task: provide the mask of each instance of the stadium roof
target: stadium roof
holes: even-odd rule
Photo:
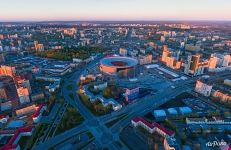
[[[101,58],[101,62],[100,60],[101,65],[112,67],[120,68],[124,68],[136,66],[138,63],[138,61],[136,59],[128,57],[106,57],[102,59]]]

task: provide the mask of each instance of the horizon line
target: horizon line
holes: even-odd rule
[[[29,23],[33,23],[31,22],[35,23],[48,22],[169,22],[167,21],[172,22],[178,22],[182,21],[195,22],[231,22],[231,19],[229,20],[210,19],[193,19],[189,20],[185,19],[165,19],[161,20],[163,19],[157,20],[128,20],[130,19],[126,20],[92,20],[88,19],[90,20],[14,20],[16,21],[12,20],[8,20],[10,21],[4,20],[0,20],[0,23],[24,23],[22,22]]]

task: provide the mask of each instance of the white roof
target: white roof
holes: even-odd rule
[[[193,110],[189,107],[179,107],[179,109],[182,114],[191,113],[192,111]]]
[[[178,114],[176,109],[174,108],[171,108],[167,109],[168,113],[173,115],[177,115]]]
[[[166,112],[163,110],[154,110],[153,115],[156,117],[165,117],[166,116]]]

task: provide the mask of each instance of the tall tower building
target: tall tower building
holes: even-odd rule
[[[231,60],[231,56],[228,54],[226,55],[224,55],[222,65],[224,67],[228,67]]]
[[[164,62],[166,62],[167,57],[169,56],[170,52],[167,46],[168,45],[164,45],[162,49],[163,49],[162,56],[161,60]]]
[[[120,48],[119,51],[120,55],[123,56],[127,56],[127,49],[124,48]]]
[[[204,62],[200,63],[200,55],[189,55],[186,63],[185,64],[184,73],[188,75],[189,75],[189,74],[194,76],[196,75],[200,75],[204,73],[204,70],[207,65],[208,67],[208,63],[206,62]]]
[[[194,55],[191,57],[190,64],[190,68],[188,68],[194,72],[195,72],[198,67],[200,60],[200,55]]]
[[[211,56],[209,60],[208,67],[210,69],[215,69],[217,65],[218,61],[218,58],[214,56]]]
[[[16,73],[15,67],[7,66],[2,65],[0,68],[0,75],[2,75],[14,77]]]

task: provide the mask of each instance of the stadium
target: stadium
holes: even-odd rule
[[[100,70],[104,73],[109,74],[114,76],[123,77],[134,77],[135,75],[136,65],[137,67],[138,61],[136,59],[128,57],[105,57],[107,58],[103,58],[100,62]]]

